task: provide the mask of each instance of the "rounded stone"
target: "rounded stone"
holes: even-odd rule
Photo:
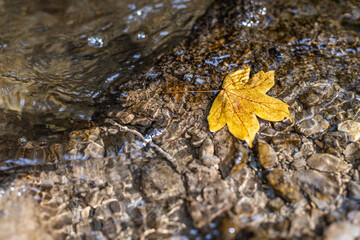
[[[301,195],[298,187],[292,177],[287,174],[286,173],[286,172],[280,169],[275,169],[271,171],[271,172],[267,177],[269,184],[275,191],[278,194],[282,197],[287,201],[293,203],[298,202],[300,199]]]
[[[341,221],[343,222],[336,222],[331,224],[325,232],[324,235],[324,239],[327,240],[342,240],[344,239],[349,240],[353,240],[358,239],[359,236],[360,238],[360,230],[359,226],[349,223],[351,222],[345,221]]]
[[[263,168],[268,169],[272,168],[277,162],[278,161],[276,153],[272,147],[270,145],[263,141],[259,140],[258,145],[258,147],[259,161]]]
[[[141,183],[143,194],[148,198],[152,200],[159,200],[171,198],[176,197],[185,193],[185,189],[180,175],[173,170],[164,160],[152,160],[142,168]]]
[[[307,159],[307,164],[312,168],[321,171],[332,173],[340,172],[344,172],[348,171],[351,167],[351,166],[341,159],[333,155],[329,154],[320,154],[316,153],[312,155]]]
[[[353,141],[358,141],[360,138],[360,123],[355,121],[349,120],[345,120],[347,121],[341,122],[338,126],[338,130],[341,131],[349,133]]]
[[[322,173],[315,170],[300,170],[296,171],[294,175],[302,189],[309,195],[322,200],[327,200],[331,199],[335,197],[339,194],[339,185],[335,178],[331,175]]]

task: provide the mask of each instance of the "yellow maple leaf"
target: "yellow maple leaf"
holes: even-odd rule
[[[251,148],[256,134],[259,130],[260,126],[256,116],[269,121],[281,121],[286,117],[291,119],[287,104],[275,98],[266,95],[266,93],[274,84],[274,71],[265,72],[261,71],[254,75],[249,81],[250,67],[230,73],[226,76],[220,92],[214,101],[208,116],[210,131],[218,131],[227,124],[229,131],[236,137],[247,142]]]

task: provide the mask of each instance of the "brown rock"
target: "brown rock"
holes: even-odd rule
[[[292,134],[285,134],[274,136],[272,139],[273,144],[276,151],[281,151],[288,148],[288,147],[295,146],[300,146],[301,142],[301,139],[299,135],[294,133],[290,133]]]
[[[353,181],[351,181],[348,186],[349,192],[349,197],[357,201],[360,201],[360,184],[357,183]]]
[[[159,200],[171,198],[184,194],[185,190],[182,180],[180,175],[173,170],[165,161],[159,160],[151,160],[142,170],[142,179],[141,177],[142,191],[146,197],[152,200]]]
[[[264,167],[266,169],[272,168],[277,162],[278,160],[276,154],[274,150],[270,145],[263,141],[259,140],[258,145],[259,161],[263,168]]]
[[[308,156],[314,153],[315,149],[314,151],[314,145],[312,141],[305,137],[303,137],[302,140],[302,145],[300,149],[300,150],[303,154],[304,156]]]
[[[269,208],[275,211],[277,211],[281,209],[284,205],[284,201],[281,198],[277,197],[277,198],[270,200],[267,205],[268,205]]]
[[[122,123],[120,124],[129,124],[135,117],[135,115],[131,113],[123,112],[119,112],[116,114],[116,118]]]
[[[283,197],[286,201],[293,203],[297,202],[299,201],[301,196],[300,193],[299,189],[292,177],[290,176],[282,170],[280,169],[274,169],[267,177],[270,186],[274,189],[276,193]]]
[[[321,200],[328,200],[333,198],[339,194],[339,187],[338,183],[334,177],[327,174],[324,174],[314,170],[298,170],[294,175],[298,182],[300,187],[309,195],[317,198]]]
[[[340,172],[344,172],[348,171],[351,167],[351,166],[341,159],[337,157],[330,154],[320,154],[316,153],[310,156],[307,160],[307,164],[312,168],[321,171],[332,173]]]
[[[300,95],[299,98],[300,101],[307,106],[313,106],[321,103],[327,99],[334,93],[334,89],[332,84],[325,81],[317,81],[308,87],[304,93],[305,94]]]
[[[356,142],[352,143],[349,143],[351,144],[347,145],[344,151],[345,160],[351,163],[356,163],[354,162],[358,159],[360,159],[360,144]]]
[[[100,189],[96,189],[95,191],[86,197],[86,200],[87,204],[93,208],[97,208],[101,203],[103,200],[105,196],[104,192],[99,190]]]
[[[214,154],[214,145],[211,139],[207,138],[208,139],[204,140],[199,150],[199,156],[200,160],[202,160],[205,165],[209,165],[210,166],[218,164],[220,161],[220,159],[216,156]]]
[[[329,122],[326,120],[320,115],[317,115],[312,118],[303,120],[303,121],[297,123],[295,127],[296,132],[297,132],[306,136],[307,137],[320,133],[321,133],[328,129],[330,126]]]
[[[300,151],[295,154],[294,155],[294,160],[291,164],[291,169],[295,169],[296,170],[304,168],[306,166],[306,162],[305,157],[301,151]]]
[[[341,131],[349,133],[350,136],[352,141],[358,141],[360,138],[360,123],[355,121],[350,120],[346,120],[338,125],[338,130]]]

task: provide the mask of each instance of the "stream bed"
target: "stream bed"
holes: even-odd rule
[[[360,239],[360,3],[356,0],[295,1],[279,0],[190,1],[184,0],[162,1],[105,1],[100,5],[94,1],[0,1],[0,131],[0,239],[197,239]],[[275,70],[275,85],[267,94],[288,103],[293,121],[271,122],[259,119],[260,127],[253,148],[232,136],[226,127],[215,133],[209,132],[206,118],[217,93],[188,93],[164,94],[164,91],[189,91],[219,89],[227,73],[251,66],[251,76],[261,71]]]

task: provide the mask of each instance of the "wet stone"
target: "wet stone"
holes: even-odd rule
[[[223,128],[215,134],[213,141],[215,148],[215,155],[220,158],[220,162],[219,166],[222,176],[225,178],[229,176],[235,176],[247,162],[249,153],[248,149],[231,135],[225,128]]]
[[[104,234],[105,235],[110,239],[114,239],[118,234],[118,230],[116,222],[111,218],[110,218],[103,221],[101,230]]]
[[[101,203],[103,200],[105,196],[103,195],[105,195],[103,191],[100,191],[95,189],[93,192],[94,193],[89,194],[89,196],[85,199],[87,200],[87,204],[93,208],[97,208]]]
[[[326,230],[324,234],[324,239],[327,240],[344,240],[342,239],[350,240],[354,240],[359,238],[360,236],[360,227],[357,225],[351,224],[351,223],[347,221],[344,221],[340,222],[336,222],[331,224]]]
[[[360,172],[358,170],[354,169],[352,169],[353,171],[352,177],[354,181],[360,181]]]
[[[191,140],[190,142],[191,146],[195,147],[199,147],[208,136],[208,134],[206,132],[193,129],[187,132],[191,135]]]
[[[356,182],[352,181],[351,181],[348,186],[349,196],[351,198],[357,201],[360,201],[360,184]]]
[[[82,184],[77,184],[73,186],[74,195],[78,197],[86,197],[88,193],[89,189],[89,188],[86,183]]]
[[[273,169],[267,176],[268,181],[270,186],[275,190],[275,192],[285,199],[285,200],[289,202],[294,203],[299,201],[301,196],[300,193],[299,189],[292,177],[284,171],[280,169]]]
[[[287,122],[281,121],[283,122],[275,122],[273,123],[274,127],[275,130],[281,132],[289,132],[292,126],[292,122],[289,120],[285,121]]]
[[[242,194],[246,196],[254,196],[260,187],[260,184],[253,171],[251,171],[251,169],[247,167],[243,167],[239,172],[237,175],[240,187],[240,189],[239,189]]]
[[[300,153],[301,151],[303,155],[306,156],[312,155],[315,151],[314,149],[314,145],[312,141],[307,138],[303,137],[302,140],[302,145],[300,149]]]
[[[222,162],[226,162],[227,161],[233,157],[232,155],[235,151],[235,142],[233,137],[229,134],[227,130],[223,128],[217,132],[215,134],[214,138],[215,152]]]
[[[300,187],[311,197],[312,196],[321,200],[329,200],[335,197],[339,194],[339,185],[337,181],[333,176],[323,173],[321,173],[315,170],[300,170],[296,171],[294,175],[298,182]]]
[[[360,123],[355,121],[349,120],[345,120],[347,121],[341,122],[338,126],[338,130],[341,131],[346,132],[350,135],[351,139],[351,141],[358,141],[360,138]]]
[[[116,114],[116,118],[120,121],[121,124],[129,124],[135,117],[135,115],[131,113],[125,112],[119,112]]]
[[[320,154],[316,153],[312,155],[307,159],[307,164],[312,168],[321,171],[332,173],[341,172],[345,172],[349,170],[350,170],[351,166],[341,159],[335,156],[328,154]]]
[[[325,132],[330,126],[329,122],[326,120],[320,115],[317,115],[312,118],[303,120],[304,121],[297,122],[295,126],[295,131],[298,133],[303,135],[307,137],[317,134]]]
[[[82,221],[80,222],[75,225],[76,231],[76,232],[81,234],[91,232],[92,228],[91,222],[89,221]]]
[[[214,145],[211,139],[207,138],[208,139],[204,140],[199,150],[199,156],[200,160],[202,160],[205,165],[212,166],[217,164],[221,161],[220,160],[217,156],[214,155]]]
[[[237,202],[234,208],[234,212],[238,215],[236,216],[240,216],[243,218],[248,218],[254,215],[255,214],[255,210],[253,205],[252,203],[252,199],[251,199],[247,197],[243,197],[239,202]]]
[[[305,90],[303,94],[299,96],[299,100],[304,104],[307,106],[312,106],[320,104],[330,97],[334,92],[334,90],[332,84],[325,81],[316,81],[316,82],[312,84]]]
[[[166,129],[163,134],[162,134],[153,138],[154,142],[169,143],[173,141],[178,140],[183,133],[186,132],[188,126],[186,121],[182,121],[174,120],[176,121],[172,121],[171,123]]]
[[[71,225],[72,223],[72,213],[70,212],[65,212],[55,217],[54,218],[53,222],[53,226],[55,229],[59,229],[63,228],[68,225]]]
[[[305,168],[306,164],[306,160],[305,156],[304,156],[302,151],[300,151],[294,154],[294,159],[292,163],[291,164],[291,169],[297,170],[300,169]]]
[[[93,142],[90,142],[86,148],[85,147],[84,153],[84,157],[85,159],[92,158],[103,158],[105,155],[105,151],[104,147],[97,143]]]
[[[277,156],[274,150],[270,145],[263,141],[259,140],[258,145],[258,147],[259,161],[263,168],[267,169],[271,168],[275,165],[276,165],[278,160],[277,157]]]
[[[322,138],[323,140],[323,144],[326,151],[326,152],[337,156],[340,157],[342,153],[350,139],[349,140],[349,135],[345,132],[339,131],[335,131],[337,132],[328,132],[324,134]]]
[[[86,240],[90,240],[105,239],[105,237],[102,232],[98,231],[100,229],[95,230],[97,231],[92,231],[88,233],[84,234],[83,238]]]
[[[86,219],[90,217],[91,208],[92,207],[88,206],[84,208],[83,208],[80,213],[82,219]]]
[[[138,117],[140,118],[135,118],[131,121],[131,125],[138,125],[146,127],[150,126],[152,121],[149,118],[145,117]]]
[[[211,223],[211,221],[224,212],[231,209],[236,199],[236,195],[231,189],[228,182],[222,179],[219,171],[213,168],[208,168],[192,162],[190,166],[191,172],[186,174],[187,191],[189,195],[187,199],[187,209],[196,227],[202,227]]]
[[[283,134],[275,136],[272,139],[272,141],[274,145],[275,151],[281,151],[290,147],[296,147],[300,146],[301,142],[301,139],[299,135],[294,133],[289,133],[291,134]]]
[[[110,202],[108,205],[110,209],[113,213],[117,213],[120,212],[121,208],[119,201],[115,200],[115,201]]]
[[[203,143],[200,148],[199,151],[199,157],[201,160],[205,157],[203,156],[210,155],[208,156],[214,155],[214,145],[211,139],[207,138]]]
[[[343,153],[344,153],[345,160],[349,162],[354,164],[359,158],[360,160],[360,144],[357,142],[353,142],[355,143],[349,143],[351,144],[347,145]]]
[[[275,211],[277,211],[281,209],[285,204],[283,200],[281,198],[277,197],[273,199],[268,202],[267,205],[269,208]]]
[[[173,170],[164,160],[153,159],[146,164],[142,169],[141,182],[142,190],[145,196],[150,199],[157,201],[176,197],[181,196],[185,193],[185,189],[180,175]]]
[[[95,209],[93,217],[97,220],[103,220],[108,218],[111,217],[112,214],[110,210],[107,206],[101,205]],[[95,226],[100,226],[98,225],[99,223],[97,222],[93,222],[97,225]],[[100,224],[101,226],[101,221]]]
[[[356,210],[352,211],[348,214],[348,219],[349,219],[351,223],[358,225],[360,225],[360,211]]]

